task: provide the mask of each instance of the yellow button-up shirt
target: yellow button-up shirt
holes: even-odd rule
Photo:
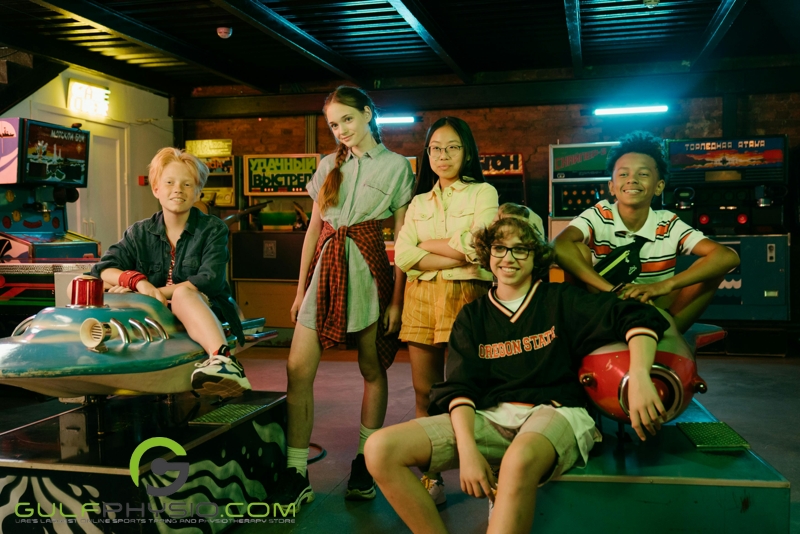
[[[395,264],[406,273],[409,281],[417,279],[432,280],[440,273],[444,280],[492,280],[492,274],[478,266],[472,242],[472,231],[490,225],[498,210],[498,194],[495,188],[487,183],[468,183],[458,180],[442,191],[438,182],[430,192],[415,196],[409,205],[405,218],[405,222],[395,244]],[[430,240],[449,238],[449,246],[465,255],[470,264],[450,269],[427,271],[419,271],[411,268],[430,253],[418,247],[419,243]]]

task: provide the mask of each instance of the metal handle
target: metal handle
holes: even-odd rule
[[[170,339],[167,333],[163,327],[160,323],[148,317],[145,318],[145,323],[149,325],[155,329],[159,334],[162,340]]]
[[[126,328],[123,323],[118,320],[114,318],[109,319],[109,323],[113,325],[117,329],[118,333],[124,344],[130,344],[130,338]]]
[[[145,342],[152,342],[152,338],[149,331],[144,324],[140,321],[136,319],[129,319],[129,323],[139,334]]]

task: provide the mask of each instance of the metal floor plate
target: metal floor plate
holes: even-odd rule
[[[231,424],[252,414],[267,407],[267,405],[235,404],[229,404],[220,407],[197,418],[190,421],[190,425],[200,424],[219,425],[226,425]]]
[[[745,450],[750,449],[749,443],[727,424],[723,422],[680,422],[676,425],[698,449],[702,451],[728,451]]]

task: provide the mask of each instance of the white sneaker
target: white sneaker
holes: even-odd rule
[[[209,359],[201,363],[195,364],[198,368],[193,372],[191,381],[192,387],[198,394],[206,396],[234,397],[240,395],[246,390],[252,389],[241,365],[234,357],[228,357],[220,355],[211,355]]]
[[[446,501],[446,496],[444,484],[441,474],[435,478],[431,478],[424,474],[420,481],[427,490],[434,502],[438,506],[444,504]]]

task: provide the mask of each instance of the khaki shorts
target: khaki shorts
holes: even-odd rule
[[[475,415],[475,439],[479,450],[492,468],[500,466],[504,454],[517,434],[531,432],[541,434],[551,442],[557,454],[557,460],[552,470],[540,481],[540,486],[571,468],[579,457],[580,453],[572,427],[566,418],[559,414],[557,409],[550,406],[543,406],[531,415],[519,429],[510,429],[497,425],[480,414]],[[431,462],[429,467],[422,470],[432,472],[440,472],[454,469],[459,467],[458,451],[454,432],[449,413],[415,420],[424,428],[432,444]]]
[[[399,337],[402,341],[433,345],[437,343],[447,343],[456,317],[463,306],[486,294],[492,283],[476,280],[444,280],[438,275],[433,280],[425,281],[417,279],[406,283],[402,322],[402,326]]]

